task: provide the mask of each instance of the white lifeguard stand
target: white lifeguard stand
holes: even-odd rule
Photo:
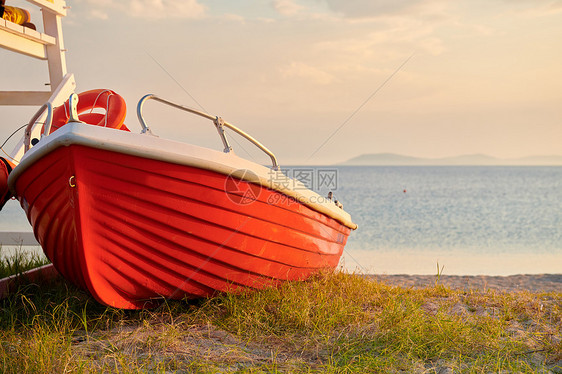
[[[48,102],[53,107],[62,105],[67,98],[75,91],[76,85],[73,74],[67,72],[65,53],[61,21],[67,12],[66,2],[62,0],[25,0],[30,4],[41,7],[44,33],[5,20],[0,18],[0,47],[34,58],[47,61],[49,74],[50,91],[0,91],[0,105],[18,106],[22,105],[31,106],[42,106]],[[23,143],[12,152],[12,158],[19,160],[23,154]],[[38,112],[38,121],[42,121],[47,114]]]

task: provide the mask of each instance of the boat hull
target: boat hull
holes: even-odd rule
[[[336,268],[350,232],[349,227],[275,190],[214,171],[81,145],[69,145],[57,148],[34,162],[21,173],[15,183],[15,191],[45,253],[61,275],[92,294],[99,302],[118,308],[134,309],[148,307],[163,298],[179,299],[211,296],[216,292],[230,292],[263,287],[279,281],[301,280],[322,269]]]

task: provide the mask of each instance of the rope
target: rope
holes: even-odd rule
[[[17,132],[21,130],[27,126],[27,124],[24,124],[24,125],[20,127],[10,134],[2,144],[1,146],[0,144],[0,149],[4,155],[6,155],[8,158],[17,163],[18,161],[14,158],[9,155],[3,148],[6,144]]]
[[[114,93],[110,90],[107,89],[100,92],[94,101],[94,102],[90,111],[90,113],[93,113],[94,108],[97,102],[101,95],[107,92],[109,92],[109,94],[107,97],[106,106],[105,110],[106,110],[105,118],[104,116],[105,123],[104,127],[107,127],[107,120],[108,114],[107,116],[109,104],[109,99]]]

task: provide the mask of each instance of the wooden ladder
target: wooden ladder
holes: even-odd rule
[[[59,106],[74,92],[76,84],[73,75],[67,72],[61,20],[66,14],[67,8],[64,0],[25,0],[29,3],[41,8],[43,19],[44,33],[4,20],[0,18],[0,47],[34,58],[47,61],[50,81],[50,91],[0,91],[0,105],[24,105],[39,106],[49,102],[54,106]]]
[[[30,4],[40,7],[42,12],[44,33],[4,20],[0,18],[0,47],[34,58],[47,61],[48,65],[50,91],[0,91],[0,105],[21,106],[40,106],[39,110],[29,123],[28,131],[30,131],[29,136],[40,138],[40,126],[33,126],[37,123],[43,123],[47,116],[46,105],[52,108],[62,105],[76,89],[76,83],[73,74],[67,72],[65,53],[61,21],[66,14],[67,8],[64,0],[25,0]],[[2,152],[13,162],[18,164],[26,151],[23,137],[11,153]]]

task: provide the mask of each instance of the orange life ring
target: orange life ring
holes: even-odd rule
[[[8,178],[10,173],[13,169],[16,166],[4,157],[0,157],[0,211],[5,203],[10,199],[12,195],[9,189],[8,184]]]
[[[124,99],[113,91],[105,89],[95,89],[78,94],[78,101],[77,110],[79,119],[86,123],[99,126],[129,131],[124,124],[126,113],[126,104]],[[69,101],[67,100],[64,105],[57,107],[53,112],[52,124],[50,133],[58,129],[67,124],[70,116]],[[106,114],[93,112],[94,109],[104,109]]]

